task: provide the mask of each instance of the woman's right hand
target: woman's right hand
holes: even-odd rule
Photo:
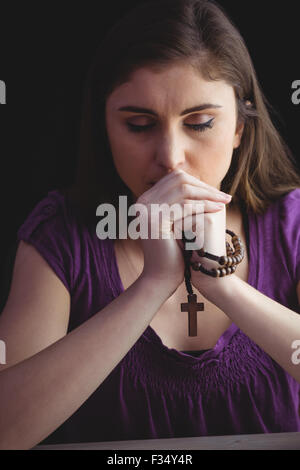
[[[140,215],[144,223],[148,224],[148,239],[141,239],[141,244],[144,255],[144,267],[141,276],[153,279],[153,281],[163,283],[168,286],[171,292],[175,292],[176,288],[184,281],[184,268],[183,245],[182,241],[178,239],[178,234],[174,237],[174,225],[176,225],[178,215],[171,212],[170,217],[167,216],[170,211],[166,211],[166,215],[163,218],[163,224],[159,224],[159,238],[151,238],[151,223],[153,225],[153,220],[151,220],[151,204],[161,205],[166,203],[169,207],[177,203],[182,207],[181,216],[182,217],[184,204],[192,204],[192,215],[199,214],[199,208],[201,213],[213,212],[217,212],[223,208],[231,200],[224,197],[224,193],[181,170],[176,170],[165,176],[137,199],[136,204],[141,204],[146,207]],[[170,238],[162,238],[162,231],[167,235],[163,235]],[[200,200],[203,204],[197,204]]]

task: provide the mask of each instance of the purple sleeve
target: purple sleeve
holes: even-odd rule
[[[71,294],[73,285],[73,265],[72,246],[69,227],[65,209],[62,200],[53,196],[48,195],[37,204],[29,214],[17,232],[17,240],[23,240],[35,247],[47,262]]]
[[[283,199],[280,212],[282,232],[283,236],[281,242],[283,244],[282,248],[288,250],[286,254],[290,256],[292,261],[294,278],[298,283],[300,280],[300,187],[288,193]]]

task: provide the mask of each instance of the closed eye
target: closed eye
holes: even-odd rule
[[[202,132],[208,129],[213,127],[213,124],[214,118],[213,118],[208,121],[204,123],[198,124],[185,124],[183,125],[197,132]],[[154,124],[150,124],[142,126],[141,125],[137,125],[127,122],[127,125],[130,131],[135,132],[143,132],[147,131],[151,129],[156,125]]]

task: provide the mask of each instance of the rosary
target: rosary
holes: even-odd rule
[[[232,237],[233,249],[227,241],[226,244],[226,248],[227,256],[216,256],[204,251],[203,248],[196,250],[199,257],[204,257],[218,262],[221,267],[208,270],[198,262],[191,263],[190,258],[192,257],[193,251],[184,249],[185,271],[184,275],[186,287],[188,294],[188,303],[181,303],[181,312],[188,312],[188,328],[189,336],[197,336],[197,312],[204,310],[204,303],[197,303],[197,295],[193,292],[190,279],[191,277],[190,266],[195,271],[200,271],[213,277],[222,277],[234,273],[238,264],[244,259],[244,248],[241,239],[230,230],[225,231]],[[184,232],[182,232],[182,237],[185,249],[187,241],[194,242],[196,237],[191,241],[186,239]]]

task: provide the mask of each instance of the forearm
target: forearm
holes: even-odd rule
[[[291,344],[296,340],[300,340],[300,315],[263,294],[242,280],[236,275],[232,274],[223,278],[211,280],[216,282],[214,289],[212,281],[211,288],[206,290],[205,297],[219,308],[250,338],[286,371],[300,383],[300,364],[294,364],[292,360],[292,355],[294,351]],[[199,292],[202,288],[199,284]]]
[[[39,443],[55,430],[75,412],[99,386],[122,359],[142,334],[160,307],[170,295],[163,286],[157,286],[150,280],[140,278],[97,314],[60,340],[33,356],[5,370],[0,373],[0,388],[1,392],[0,407],[0,448],[5,449],[28,449]]]

